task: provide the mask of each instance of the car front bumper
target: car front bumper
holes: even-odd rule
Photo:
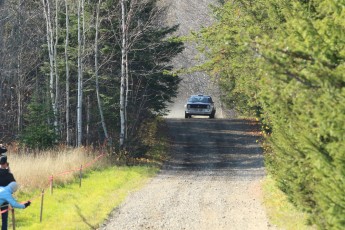
[[[216,112],[211,109],[187,109],[186,111],[185,109],[185,114],[190,115],[194,115],[209,116],[215,113]]]

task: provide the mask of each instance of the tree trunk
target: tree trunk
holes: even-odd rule
[[[86,104],[87,102],[86,108],[87,106],[86,113],[86,146],[89,146],[90,142],[89,137],[90,139],[90,112],[91,108],[90,97],[88,94],[87,99]]]
[[[16,90],[17,92],[17,103],[18,103],[17,107],[18,111],[17,116],[17,130],[19,134],[22,130],[23,106],[23,89],[22,91],[23,86],[23,82],[26,82],[23,78],[21,69],[22,63],[22,49],[23,40],[21,28],[23,19],[22,16],[22,3],[20,0],[18,6],[17,18],[18,34],[19,32],[18,37],[17,42],[18,40],[19,46],[17,52],[17,67],[16,72],[18,79]]]
[[[126,51],[125,59],[126,67],[126,85],[125,102],[125,125],[126,123],[125,132],[126,135],[125,138],[126,140],[128,137],[128,125],[127,127],[128,121],[127,110],[128,106],[129,92],[130,91],[129,86],[129,74],[128,57],[128,52]],[[127,42],[126,43],[127,45]]]
[[[98,40],[99,30],[98,32],[99,26],[99,15],[101,0],[99,0],[97,7],[96,17],[95,26],[95,70],[96,87],[96,91],[98,107],[100,115],[101,122],[104,134],[106,140],[110,139],[109,138],[105,122],[104,118],[102,105],[99,90],[99,84],[98,67],[99,69],[98,62],[98,57],[99,53],[98,46]]]
[[[69,96],[70,92],[69,80],[70,76],[69,69],[69,64],[68,60],[69,58],[68,54],[69,38],[69,16],[68,5],[67,0],[65,0],[65,4],[66,22],[66,30],[65,47],[65,51],[66,79],[66,92],[65,90],[66,98],[66,141],[66,145],[70,145],[70,131],[69,127],[70,115],[70,100]]]
[[[125,0],[121,0],[121,4],[122,24],[122,37],[121,58],[121,70],[120,101],[120,120],[121,118],[120,125],[121,125],[120,132],[120,149],[124,149],[125,147],[125,139],[126,135],[125,132],[126,128],[125,111],[126,110],[125,105],[125,93],[126,85],[125,87],[126,79],[126,38],[125,17]]]
[[[58,59],[57,48],[58,44],[59,28],[58,20],[59,6],[59,0],[55,0],[55,34],[54,53],[54,61],[55,81],[55,100],[54,105],[55,103],[54,109],[55,107],[54,116],[54,123],[55,133],[58,134],[58,126],[59,128],[58,119],[58,114],[59,108],[58,110],[59,102],[59,84],[58,65]]]
[[[81,17],[81,8],[83,3],[82,0],[79,0],[78,3],[78,82],[77,111],[77,147],[81,147],[82,143],[82,107],[83,87],[83,81],[82,62],[82,48],[81,27],[81,21],[80,23]]]
[[[51,100],[52,109],[54,113],[54,117],[56,120],[56,110],[57,112],[55,101],[54,79],[54,61],[53,40],[53,30],[51,20],[51,16],[49,0],[42,0],[43,8],[44,12],[44,16],[46,20],[46,31],[47,43],[49,59],[50,67],[50,78],[49,89]],[[54,121],[54,124],[56,124],[56,121]]]

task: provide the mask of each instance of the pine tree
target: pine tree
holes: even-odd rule
[[[344,52],[345,48],[344,15],[341,10],[345,6],[342,2],[330,0],[308,1],[264,0],[262,1],[229,1],[215,11],[215,15],[218,20],[216,24],[203,30],[201,34],[197,34],[197,39],[201,38],[202,44],[209,59],[201,68],[219,76],[225,95],[225,100],[231,106],[236,106],[237,110],[245,114],[258,114],[262,123],[271,151],[265,155],[266,165],[269,171],[276,179],[280,187],[294,204],[311,215],[311,222],[316,224],[322,229],[342,229],[345,225],[344,215],[345,211],[345,202],[343,192],[345,188],[345,131],[345,97]]]
[[[50,104],[44,101],[40,101],[37,97],[34,97],[32,101],[28,107],[28,112],[24,117],[26,125],[24,131],[20,136],[20,140],[21,144],[32,149],[38,150],[42,150],[46,149],[51,148],[57,144],[58,138],[55,131],[54,118],[54,114],[51,108]]]

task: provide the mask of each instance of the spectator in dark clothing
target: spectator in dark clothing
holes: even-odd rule
[[[13,175],[10,171],[9,169],[9,165],[7,161],[7,156],[3,154],[8,150],[3,146],[1,144],[0,149],[1,154],[0,157],[0,187],[5,187],[11,183],[11,182],[15,182],[15,179]],[[3,204],[2,204],[0,210],[1,208],[1,212],[4,212],[1,214],[2,220],[2,226],[1,230],[7,230],[8,226],[8,211],[4,211],[7,210],[8,210],[8,204],[7,202]]]
[[[6,153],[7,152],[7,148],[4,146],[2,145],[4,144],[0,144],[0,154]]]

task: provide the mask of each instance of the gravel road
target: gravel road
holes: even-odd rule
[[[168,128],[171,141],[170,158],[158,175],[154,178],[141,190],[130,195],[123,204],[112,213],[108,221],[101,229],[128,229],[132,230],[143,229],[172,230],[186,229],[191,230],[246,229],[275,229],[269,223],[266,216],[261,197],[260,182],[264,175],[264,169],[261,151],[256,141],[259,136],[255,136],[253,123],[244,120],[234,119],[214,119],[194,118],[192,119],[167,119]]]
[[[259,137],[254,135],[255,126],[248,121],[237,119],[226,119],[226,117],[234,117],[234,113],[224,112],[220,103],[218,86],[204,73],[193,73],[180,76],[183,80],[180,85],[179,94],[175,101],[170,106],[170,112],[166,117],[171,144],[170,157],[159,174],[154,178],[141,190],[131,194],[121,206],[114,210],[100,230],[139,230],[144,229],[167,230],[219,230],[276,229],[269,224],[262,202],[260,183],[265,174],[261,150],[256,141]],[[169,6],[166,16],[166,25],[180,24],[179,35],[186,35],[192,30],[196,30],[213,22],[209,14],[209,4],[218,2],[216,0],[161,0],[162,4]],[[184,119],[184,103],[189,95],[200,93],[212,95],[217,107],[216,119],[210,119],[198,117],[190,119]],[[186,49],[173,62],[174,68],[188,68],[198,63],[194,58],[198,53],[192,44],[187,44]]]

